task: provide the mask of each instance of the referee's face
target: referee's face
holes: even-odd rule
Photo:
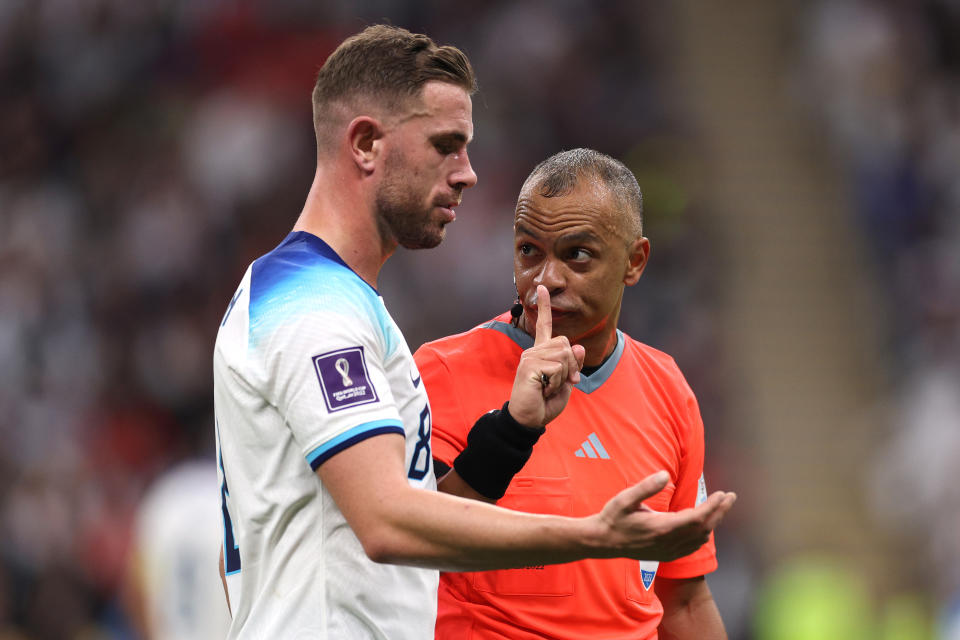
[[[576,187],[566,195],[545,198],[538,191],[539,184],[529,185],[519,196],[515,218],[514,269],[519,296],[524,308],[522,320],[525,330],[533,336],[537,316],[536,287],[542,283],[550,294],[554,335],[562,335],[586,348],[585,366],[594,366],[600,363],[616,346],[616,329],[624,287],[635,283],[641,275],[649,254],[649,244],[646,238],[627,238],[622,205],[610,190],[598,181],[582,177]]]

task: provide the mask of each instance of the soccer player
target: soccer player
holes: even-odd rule
[[[471,95],[476,85],[470,63],[459,50],[395,27],[373,26],[341,43],[320,69],[313,93],[314,123],[318,147],[316,176],[294,230],[271,252],[251,263],[221,322],[214,352],[215,407],[224,527],[224,580],[233,616],[229,638],[333,638],[425,639],[434,636],[439,568],[474,570],[565,562],[585,557],[677,558],[702,545],[735,498],[719,491],[704,505],[681,514],[653,514],[639,508],[640,502],[664,488],[666,472],[625,484],[599,512],[576,518],[525,514],[437,492],[431,453],[432,414],[422,380],[404,339],[375,288],[380,268],[397,247],[422,248],[439,245],[464,191],[477,182],[466,151],[473,134]],[[544,425],[560,412],[578,379],[583,349],[552,335],[546,290],[541,288],[535,344],[523,353],[509,397],[509,413],[523,424]]]
[[[208,640],[226,637],[230,618],[215,568],[218,561],[221,530],[219,507],[220,498],[215,467],[205,460],[193,460],[176,465],[159,477],[146,493],[138,508],[124,593],[124,605],[138,636],[146,640]]]
[[[634,175],[619,161],[592,150],[578,149],[557,154],[537,166],[522,186],[515,213],[514,270],[519,300],[513,311],[464,333],[426,344],[414,356],[429,396],[433,419],[432,450],[442,489],[513,509],[577,517],[601,509],[607,496],[660,469],[669,470],[670,480],[662,490],[644,501],[645,508],[662,512],[689,509],[707,499],[702,470],[704,451],[703,428],[696,399],[670,356],[634,340],[616,328],[624,289],[638,281],[648,261],[649,243],[642,233],[642,196]],[[533,561],[511,570],[441,575],[437,636],[440,640],[507,638],[513,640],[594,638],[639,640],[659,637],[709,640],[726,637],[722,622],[703,576],[717,567],[712,538],[692,554],[669,562],[595,558],[553,567]],[[508,397],[523,350],[534,343],[538,319],[537,288],[548,289],[553,332],[586,349],[583,368],[564,412],[543,431],[490,416],[476,419]]]

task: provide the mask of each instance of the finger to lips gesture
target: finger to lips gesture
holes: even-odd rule
[[[585,350],[579,345],[571,345],[565,336],[552,337],[552,318],[549,293],[542,284],[537,289],[537,319],[533,346],[522,354],[510,399],[509,410],[516,421],[529,426],[542,426],[557,416],[567,403],[574,384],[578,383]]]
[[[537,306],[538,310],[534,340],[534,347],[542,347],[537,355],[545,360],[538,380],[541,384],[543,395],[547,397],[555,393],[566,380],[575,385],[579,380],[583,357],[583,347],[578,345],[572,348],[568,339],[562,336],[555,339],[552,335],[552,313],[549,293],[545,286],[537,285]],[[581,356],[577,357],[575,350],[579,350]]]

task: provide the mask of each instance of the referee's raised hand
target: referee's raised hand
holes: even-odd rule
[[[556,417],[566,405],[575,384],[579,382],[585,351],[581,345],[572,345],[565,336],[552,337],[552,318],[550,298],[547,288],[542,285],[537,285],[537,316],[534,346],[522,352],[508,406],[509,413],[518,423],[533,427],[544,426]]]

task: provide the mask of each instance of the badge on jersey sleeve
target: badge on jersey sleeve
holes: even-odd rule
[[[695,506],[698,506],[706,501],[708,497],[704,474],[702,473],[699,479],[698,484],[698,490],[696,499]]]
[[[378,397],[367,372],[363,347],[357,346],[329,352],[313,357],[314,366],[320,382],[327,408],[331,412],[378,401]]]

